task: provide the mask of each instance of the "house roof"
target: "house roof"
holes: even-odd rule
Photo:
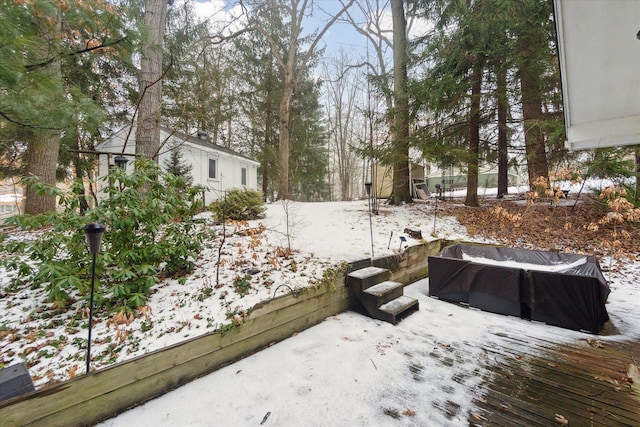
[[[242,154],[229,148],[218,145],[211,142],[192,135],[177,131],[173,131],[166,127],[161,127],[161,131],[171,136],[192,144],[211,149],[245,159],[254,162],[258,163],[256,160]]]
[[[221,146],[195,136],[191,135],[162,126],[160,127],[162,141],[171,139],[176,140],[211,150],[216,151],[247,160],[248,161],[253,163],[260,164],[256,160],[229,148]],[[112,139],[122,132],[128,130],[129,126],[124,126],[112,134],[96,147],[99,148],[107,143],[106,142]],[[135,131],[135,124],[131,133],[133,135]]]

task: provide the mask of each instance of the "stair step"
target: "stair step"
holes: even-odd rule
[[[379,310],[389,314],[395,318],[399,317],[406,313],[407,314],[411,311],[419,309],[418,303],[419,304],[418,300],[414,298],[406,296],[401,296],[379,307]]]
[[[356,292],[360,292],[372,286],[389,279],[391,273],[387,269],[371,266],[350,272],[347,277],[346,281],[348,286],[353,286]]]
[[[401,283],[393,281],[386,281],[372,286],[363,291],[364,296],[368,296],[376,301],[376,307],[389,302],[403,295],[404,285]]]

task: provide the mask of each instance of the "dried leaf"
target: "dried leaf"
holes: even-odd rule
[[[569,425],[569,421],[563,416],[559,414],[555,414],[555,422],[563,426],[567,426]]]
[[[78,367],[77,365],[74,365],[69,369],[68,374],[69,379],[73,379],[76,375],[76,374]]]
[[[593,338],[586,338],[587,343],[591,346],[595,348],[604,348],[604,345],[599,341]]]

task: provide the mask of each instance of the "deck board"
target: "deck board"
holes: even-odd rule
[[[503,331],[495,334],[501,345],[487,341],[481,348],[487,356],[486,368],[480,373],[484,379],[474,392],[478,397],[474,400],[475,408],[468,414],[468,424],[474,426],[540,426],[561,425],[554,420],[557,413],[568,420],[570,426],[594,425],[605,426],[640,426],[640,396],[634,394],[626,375],[627,364],[636,362],[634,356],[640,355],[640,342],[599,342],[603,347],[589,345],[587,338],[599,339],[595,336],[587,335],[582,339],[560,345],[547,339],[513,336],[508,332]]]

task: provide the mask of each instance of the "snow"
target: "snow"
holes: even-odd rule
[[[512,260],[499,260],[483,257],[472,256],[463,252],[462,257],[465,260],[476,263],[515,268],[526,270],[553,272],[560,272],[572,269],[586,263],[587,261],[586,256],[570,263],[560,263],[547,265],[521,262],[519,262]]]
[[[562,345],[584,339],[592,335],[465,308],[428,297],[428,280],[421,280],[405,288],[405,295],[419,299],[420,309],[394,325],[346,311],[268,348],[102,423],[106,426],[219,425],[339,425],[465,425],[480,383],[479,368],[493,361],[482,349],[482,345],[501,346],[501,330],[543,339]],[[165,280],[150,298],[148,318],[142,312],[130,323],[117,326],[130,336],[120,345],[113,338],[117,328],[103,320],[94,323],[92,353],[100,356],[91,362],[94,370],[210,331],[234,319],[240,322],[254,304],[319,280],[324,269],[338,262],[368,258],[372,249],[367,200],[350,202],[269,204],[266,219],[242,226],[246,229],[265,227],[254,250],[258,257],[251,257],[246,236],[235,234],[227,237],[220,274],[222,286],[216,287],[217,240],[201,254],[196,272],[183,281]],[[72,307],[72,316],[49,312],[44,292],[26,287],[3,291],[12,284],[6,272],[0,272],[0,290],[12,297],[0,299],[1,327],[12,332],[0,336],[0,353],[6,365],[23,360],[40,361],[29,369],[40,387],[53,380],[65,380],[74,366],[82,374],[86,343],[73,341],[86,337],[86,321],[82,319],[83,299]],[[471,240],[457,220],[434,212],[434,201],[396,207],[381,205],[379,215],[372,215],[374,255],[379,256],[404,251],[401,235],[409,246],[421,243],[403,233],[405,227],[420,229],[426,240],[438,238]],[[606,258],[600,264],[610,266],[606,275],[612,290],[607,307],[615,333],[598,336],[598,341],[613,342],[640,339],[640,320],[637,298],[640,293],[640,261]],[[240,270],[253,268],[261,271],[251,278],[247,295],[241,296],[231,284]],[[275,248],[290,246],[297,251],[290,259],[274,259]],[[56,337],[58,347],[46,345]],[[45,349],[47,355],[34,356]]]

